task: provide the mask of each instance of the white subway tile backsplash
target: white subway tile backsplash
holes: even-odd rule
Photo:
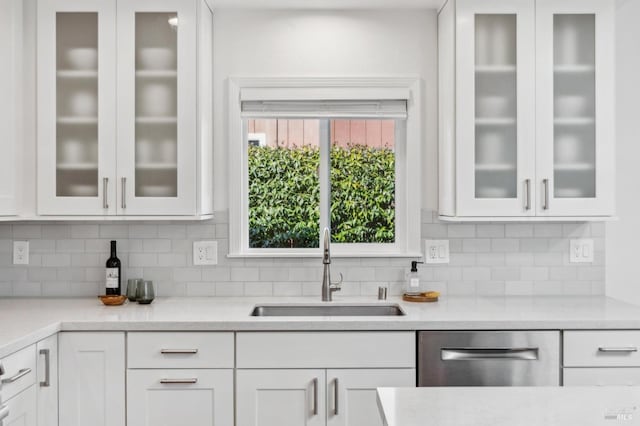
[[[12,225],[12,235],[14,239],[42,239],[42,225],[34,225],[30,224],[28,225]]]
[[[477,238],[505,238],[505,225],[489,224],[483,224],[481,225],[477,225]]]
[[[505,236],[509,238],[526,238],[534,236],[533,225],[529,224],[507,224],[505,230]]]
[[[211,282],[193,282],[191,283],[186,283],[186,292],[187,296],[215,296],[215,284]]]
[[[297,282],[282,282],[278,283],[273,283],[273,296],[289,297],[298,296],[302,296],[302,286]]]
[[[448,230],[448,237],[453,238],[471,238],[476,236],[476,225],[464,224],[465,225],[459,224],[452,224],[447,226]]]
[[[71,238],[90,239],[88,238],[94,239],[99,237],[99,225],[89,224],[77,224],[70,227],[70,234]]]
[[[463,252],[478,253],[486,253],[491,251],[491,240],[487,239],[481,239],[477,238],[475,239],[463,239],[463,245],[462,250]]]
[[[123,287],[127,278],[143,278],[153,280],[159,296],[217,296],[270,295],[282,297],[293,296],[319,296],[322,276],[321,258],[228,258],[228,212],[218,212],[212,221],[192,223],[70,223],[0,225],[0,297],[23,296],[65,297],[74,296],[93,296],[103,292],[104,264],[109,254],[109,240],[118,240],[118,255],[123,264]],[[426,286],[450,295],[525,295],[604,294],[605,227],[600,223],[533,224],[452,224],[439,221],[433,211],[422,211],[423,223],[420,231],[422,239],[450,239],[451,263],[442,265],[419,265],[419,274]],[[400,258],[333,258],[332,277],[336,280],[340,272],[344,275],[343,289],[335,298],[358,295],[376,298],[378,286],[388,287],[390,296],[403,293],[405,277],[412,259]],[[577,266],[568,262],[569,238],[595,238],[595,263]],[[192,243],[200,240],[216,240],[218,244],[218,266],[193,266]],[[28,240],[30,244],[30,265],[24,266],[12,265],[13,240]]]

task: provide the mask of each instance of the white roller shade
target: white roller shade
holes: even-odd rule
[[[261,100],[242,100],[242,118],[353,118],[374,118],[407,119],[407,100],[306,100],[302,101],[280,100],[265,101]]]

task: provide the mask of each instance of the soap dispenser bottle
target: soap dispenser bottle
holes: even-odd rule
[[[412,261],[411,264],[411,269],[406,278],[405,293],[407,295],[418,295],[422,292],[422,288],[420,284],[420,278],[418,273],[417,264],[421,264],[424,262]]]

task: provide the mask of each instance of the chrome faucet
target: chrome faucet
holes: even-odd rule
[[[340,272],[340,280],[336,283],[331,282],[330,271],[331,258],[330,257],[330,236],[329,229],[325,228],[323,232],[323,270],[322,293],[322,301],[332,301],[332,296],[333,292],[341,290],[341,284],[343,280],[342,274]]]

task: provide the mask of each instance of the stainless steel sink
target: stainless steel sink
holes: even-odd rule
[[[265,304],[267,305],[256,305],[251,313],[251,316],[262,317],[266,316],[270,317],[337,316],[403,316],[407,314],[396,304],[352,304],[348,305],[342,304],[337,305],[325,304],[299,305],[295,304],[279,305]]]

